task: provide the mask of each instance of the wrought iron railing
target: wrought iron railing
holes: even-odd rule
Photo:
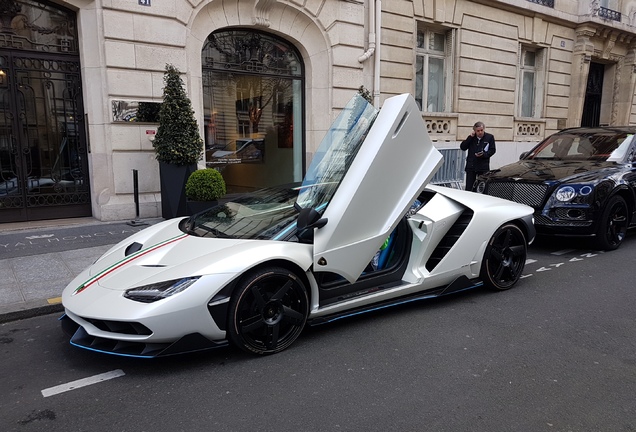
[[[527,0],[527,1],[545,6],[552,8],[554,8],[554,0]]]
[[[621,20],[621,13],[604,7],[600,7],[598,11],[598,15],[599,17],[620,22]]]

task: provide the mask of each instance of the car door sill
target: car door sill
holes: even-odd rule
[[[394,306],[437,297],[479,287],[483,285],[482,281],[478,279],[469,279],[465,276],[461,276],[446,286],[437,287],[407,295],[387,299],[360,306],[352,309],[340,310],[331,314],[328,313],[324,315],[308,319],[308,325],[314,326],[332,322],[344,318],[378,310]],[[319,309],[315,312],[319,312],[329,309],[333,309],[344,303],[351,301],[349,298],[336,303],[332,303],[325,307]],[[376,290],[360,297],[355,297],[358,302],[378,293],[378,288]],[[401,286],[406,287],[414,284],[401,281],[390,288],[395,288]],[[381,288],[386,289],[386,287]]]

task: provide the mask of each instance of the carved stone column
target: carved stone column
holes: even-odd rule
[[[580,126],[582,114],[591,59],[594,52],[594,45],[590,39],[596,34],[594,28],[586,26],[580,26],[576,31],[577,35],[573,51],[571,70],[570,95],[568,109],[568,115],[566,127],[573,127]]]
[[[633,96],[636,89],[636,46],[632,45],[624,58],[619,64],[620,68],[617,72],[617,83],[612,114],[612,125],[625,125],[629,124],[632,107]]]

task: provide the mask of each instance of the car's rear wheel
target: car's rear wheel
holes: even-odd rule
[[[243,277],[230,300],[229,309],[228,337],[233,344],[248,352],[262,355],[280,352],[290,346],[301,333],[306,322],[308,313],[308,300],[307,293],[304,283],[292,272],[280,267],[267,267],[255,271]]]
[[[620,246],[626,235],[629,222],[629,216],[627,204],[621,196],[616,195],[610,198],[602,214],[595,241],[595,246],[601,250],[612,250],[616,249]]]
[[[481,274],[481,278],[485,285],[490,288],[496,290],[505,290],[511,288],[519,279],[524,269],[527,253],[527,245],[525,237],[523,233],[519,227],[512,223],[508,223],[498,228],[491,238],[486,249],[482,265]]]

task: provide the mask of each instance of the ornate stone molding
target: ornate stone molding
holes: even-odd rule
[[[590,6],[589,11],[591,16],[599,15],[598,14],[598,12],[600,8],[600,1],[598,0],[593,0],[591,1],[590,2]]]
[[[590,39],[596,35],[596,29],[587,26],[583,26],[576,29],[576,37],[574,45],[573,53],[576,54],[588,53],[592,53],[594,49],[594,45]]]
[[[618,36],[618,32],[611,32],[605,40],[602,53],[602,58],[606,59],[609,58],[611,52],[615,45]]]
[[[615,101],[619,100],[619,95],[623,86],[621,82],[622,76],[622,72],[625,65],[625,57],[621,57],[618,61],[616,67],[614,83],[613,87],[613,91],[612,100]],[[618,122],[618,108],[619,108],[617,103],[611,103],[612,107],[610,115],[610,120],[612,125],[616,125]]]
[[[545,125],[545,120],[522,119],[520,118],[514,120],[514,140],[517,141],[539,140],[544,137]]]
[[[447,141],[456,139],[457,133],[457,114],[426,113],[422,113],[426,124],[428,134],[433,141]]]
[[[271,24],[269,19],[269,15],[270,11],[274,5],[278,0],[256,0],[254,6],[254,12],[252,18],[252,24],[259,26],[269,28]]]

